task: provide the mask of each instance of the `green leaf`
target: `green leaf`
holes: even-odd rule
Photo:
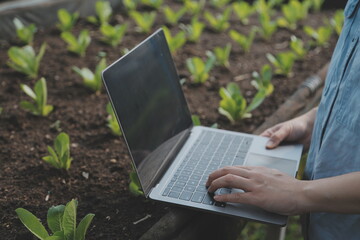
[[[85,239],[85,235],[89,226],[90,226],[92,220],[95,215],[93,214],[87,214],[81,221],[78,226],[76,230],[75,240],[83,240]]]
[[[194,126],[201,126],[201,122],[199,116],[195,115],[190,116],[192,117],[192,121]]]
[[[36,98],[36,95],[32,89],[28,86],[24,84],[20,84],[21,89],[30,97],[34,100],[36,100],[37,96]]]
[[[65,206],[64,205],[60,205],[49,208],[47,215],[47,222],[48,226],[53,233],[55,233],[59,231],[63,231],[62,221],[63,213],[64,215]]]
[[[18,208],[15,210],[22,223],[27,227],[30,232],[40,239],[43,240],[48,237],[49,237],[49,235],[45,228],[41,223],[36,216],[35,216],[30,212],[25,209],[22,208]]]
[[[76,216],[77,202],[74,198],[73,200],[66,204],[63,216],[62,223],[63,228],[64,232],[65,239],[67,240],[78,240],[76,239],[75,239],[76,227]]]

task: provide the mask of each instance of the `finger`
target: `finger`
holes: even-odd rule
[[[229,167],[224,167],[217,170],[210,174],[206,183],[206,186],[210,186],[211,182],[216,179],[220,177],[224,176],[228,174],[232,174],[244,177],[244,178],[248,178],[249,176],[248,171],[249,170],[244,167],[240,166],[227,166]]]
[[[232,174],[228,174],[224,176],[222,176],[212,181],[208,188],[208,192],[212,193],[216,191],[217,189],[222,188],[232,188],[241,189],[245,191],[249,191],[251,184],[250,180],[246,178]]]
[[[271,149],[275,148],[276,147],[289,135],[290,131],[288,125],[284,125],[280,128],[270,136],[270,138],[266,145],[266,148]]]
[[[252,199],[251,198],[250,193],[244,192],[245,193],[236,192],[238,193],[226,194],[218,195],[214,196],[214,199],[219,202],[229,202],[246,204],[250,204],[252,203]]]
[[[282,126],[278,124],[279,125],[276,125],[272,127],[267,129],[263,132],[259,135],[261,136],[266,137],[271,137],[274,133],[275,132]]]

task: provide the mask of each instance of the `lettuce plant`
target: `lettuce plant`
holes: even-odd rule
[[[210,0],[210,4],[215,7],[218,8],[222,8],[229,4],[230,0]]]
[[[330,20],[330,23],[334,30],[337,34],[338,36],[341,33],[344,21],[344,10],[337,10],[334,15]]]
[[[138,2],[138,0],[134,1],[135,0],[122,0],[122,2],[124,6],[127,11],[132,11],[136,10]]]
[[[144,194],[141,187],[141,184],[136,172],[133,166],[133,170],[134,171],[130,172],[130,178],[129,189],[131,194],[135,196],[143,196]]]
[[[176,25],[180,19],[186,12],[186,8],[184,7],[183,7],[177,11],[172,10],[169,6],[165,6],[162,8],[162,12],[163,12],[167,23],[169,23],[171,25]]]
[[[242,2],[236,2],[232,4],[233,9],[236,15],[241,22],[242,24],[247,25],[249,22],[249,17],[255,12],[255,8],[251,5],[248,3],[244,1],[240,1]]]
[[[284,0],[268,0],[268,5],[272,8],[280,6],[283,4]]]
[[[213,16],[213,14],[208,11],[205,11],[204,16],[204,17],[208,22],[212,28],[213,29],[217,32],[222,32],[229,28],[230,25],[229,20],[231,13],[231,7],[227,7],[224,11],[224,12],[215,16]]]
[[[254,26],[251,30],[249,35],[248,36],[241,34],[235,30],[230,30],[229,35],[231,38],[233,40],[240,45],[240,46],[244,51],[245,52],[249,52],[256,34],[257,30]]]
[[[16,32],[17,36],[21,41],[22,42],[26,44],[32,44],[34,35],[37,30],[35,24],[30,24],[27,26],[24,25],[18,18],[14,18],[13,20],[14,26],[15,24]]]
[[[254,6],[257,12],[260,14],[266,13],[267,14],[270,16],[272,16],[274,12],[273,7],[270,3],[270,1],[262,0],[257,0],[254,2]]]
[[[194,83],[199,84],[204,83],[209,77],[209,73],[213,66],[216,60],[216,56],[212,55],[208,57],[208,59],[204,62],[201,58],[197,57],[188,58],[186,61],[186,65],[188,69],[192,76],[193,81]]]
[[[197,17],[193,17],[190,25],[182,25],[180,26],[186,34],[187,40],[194,43],[199,41],[200,38],[202,33],[205,26],[205,24],[199,21]]]
[[[151,30],[156,18],[156,14],[157,15],[155,11],[151,12],[147,12],[141,13],[137,11],[131,11],[130,14],[131,18],[136,22],[138,31],[144,33],[150,33]]]
[[[72,33],[68,32],[63,32],[61,33],[61,37],[68,45],[67,49],[71,52],[75,53],[82,57],[84,57],[86,52],[86,50],[89,45],[91,41],[91,38],[88,30],[84,29],[85,30],[82,30],[77,39]]]
[[[304,4],[308,4],[308,6],[312,9],[317,12],[320,11],[322,6],[325,1],[326,0],[305,0],[304,3]]]
[[[107,67],[106,60],[105,58],[102,58],[96,67],[95,72],[94,74],[90,69],[86,68],[79,69],[79,68],[74,66],[72,69],[83,78],[83,81],[84,85],[90,89],[95,92],[100,92],[102,87],[102,81],[101,74],[103,70]]]
[[[28,45],[23,47],[14,47],[16,46],[11,47],[8,51],[9,60],[7,63],[9,66],[15,70],[25,74],[29,77],[32,78],[37,78],[40,62],[45,52],[46,48],[46,44],[44,43],[43,43],[40,48],[38,55],[36,55],[34,50],[33,47]]]
[[[278,27],[276,22],[275,21],[271,21],[270,15],[268,13],[264,12],[263,12],[259,14],[259,18],[260,24],[261,27],[257,28],[258,33],[260,34],[263,39],[267,40],[267,41],[271,39],[272,35],[276,32],[277,28]]]
[[[291,30],[295,30],[297,27],[297,22],[302,19],[306,18],[308,13],[308,8],[307,4],[303,4],[297,0],[292,0],[287,4],[282,6],[282,9],[283,17],[280,17],[277,21],[278,26],[291,29]]]
[[[231,43],[228,43],[224,48],[220,47],[215,47],[213,51],[214,52],[208,51],[207,54],[208,56],[213,55],[215,55],[216,60],[215,64],[219,66],[223,66],[227,68],[229,68],[230,67],[229,58],[231,51],[232,46]]]
[[[94,24],[101,25],[109,22],[110,18],[112,14],[112,8],[109,1],[97,1],[95,4],[95,8],[96,16],[91,16],[87,17],[87,21],[88,21]]]
[[[55,167],[55,168],[68,170],[69,169],[71,165],[72,159],[70,156],[70,141],[69,137],[66,133],[62,132],[55,138],[54,143],[54,148],[50,146],[46,146],[49,153],[49,155],[42,158],[44,161],[50,164]]]
[[[22,101],[20,102],[20,106],[24,109],[31,112],[32,114],[40,116],[46,116],[53,110],[53,106],[47,104],[47,87],[45,78],[42,78],[36,82],[33,90],[27,85],[23,84],[19,84],[24,93],[30,97],[34,102],[34,103],[27,101]]]
[[[76,12],[72,14],[65,9],[63,8],[58,10],[57,14],[59,22],[58,22],[57,26],[60,30],[62,32],[70,31],[72,29],[79,17],[79,13],[77,12]]]
[[[163,26],[162,28],[164,32],[171,54],[172,52],[173,54],[186,43],[186,37],[185,32],[181,31],[174,36],[172,36],[170,31],[167,27]]]
[[[141,3],[145,5],[155,9],[159,9],[162,5],[163,4],[163,0],[141,0]]]
[[[112,46],[113,47],[115,47],[120,44],[125,34],[128,27],[128,24],[125,23],[125,24],[113,26],[108,24],[105,24],[101,25],[100,29],[101,35],[102,33],[102,38],[101,40],[105,43]]]
[[[275,56],[269,53],[265,55],[270,62],[275,68],[275,73],[281,75],[283,75],[289,77],[291,74],[292,68],[296,58],[295,54],[292,52],[283,52],[275,55]]]
[[[274,89],[274,87],[272,83],[271,84],[272,74],[272,70],[270,66],[271,65],[265,64],[262,68],[260,72],[261,73],[256,72],[256,71],[252,73],[252,76],[254,80],[251,81],[251,83],[257,90],[265,93],[265,96],[267,96],[271,95]]]
[[[312,44],[310,45],[321,46],[327,45],[330,38],[332,34],[332,30],[331,26],[322,26],[316,29],[315,29],[310,26],[304,26],[304,32],[314,40],[310,43]]]
[[[304,42],[300,39],[293,35],[291,36],[290,47],[297,57],[297,59],[302,59],[306,56],[307,52],[307,50],[304,45]]]
[[[121,130],[119,125],[115,114],[112,106],[109,102],[106,106],[106,110],[108,114],[107,121],[107,125],[110,129],[113,134],[117,136],[121,136],[122,134]]]
[[[206,2],[206,0],[195,1],[189,0],[184,0],[184,5],[188,13],[189,13],[194,16],[198,16],[200,14],[204,7]]]
[[[84,240],[87,231],[90,225],[92,220],[95,215],[90,213],[85,216],[76,227],[77,212],[77,208],[78,204],[77,200],[73,199],[65,205],[67,206],[61,205],[53,206],[48,210],[47,215],[47,222],[48,226],[52,233],[52,235],[49,234],[42,223],[41,223],[37,217],[27,210],[23,208],[18,208],[15,210],[17,215],[28,230],[40,240]]]
[[[219,92],[221,99],[219,106],[219,113],[223,115],[229,119],[232,125],[238,121],[244,118],[250,118],[251,114],[250,112],[257,108],[261,104],[265,98],[265,94],[263,91],[259,91],[248,106],[246,100],[243,96],[237,84],[233,83],[229,83],[226,88],[222,87]]]

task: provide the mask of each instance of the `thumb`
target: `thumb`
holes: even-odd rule
[[[289,135],[289,131],[288,127],[284,126],[280,128],[270,136],[270,138],[266,145],[266,148],[271,149],[275,148]]]

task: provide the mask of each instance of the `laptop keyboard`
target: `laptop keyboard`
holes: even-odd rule
[[[168,197],[210,205],[215,205],[221,207],[225,207],[225,203],[215,202],[210,194],[208,194],[205,185],[208,178],[209,174],[218,169],[225,166],[238,165],[243,165],[245,158],[253,139],[252,137],[244,136],[240,136],[210,131],[202,131],[200,135],[184,159],[163,192],[162,196],[168,196]],[[223,188],[217,190],[216,194],[224,194],[231,193],[231,189]]]

